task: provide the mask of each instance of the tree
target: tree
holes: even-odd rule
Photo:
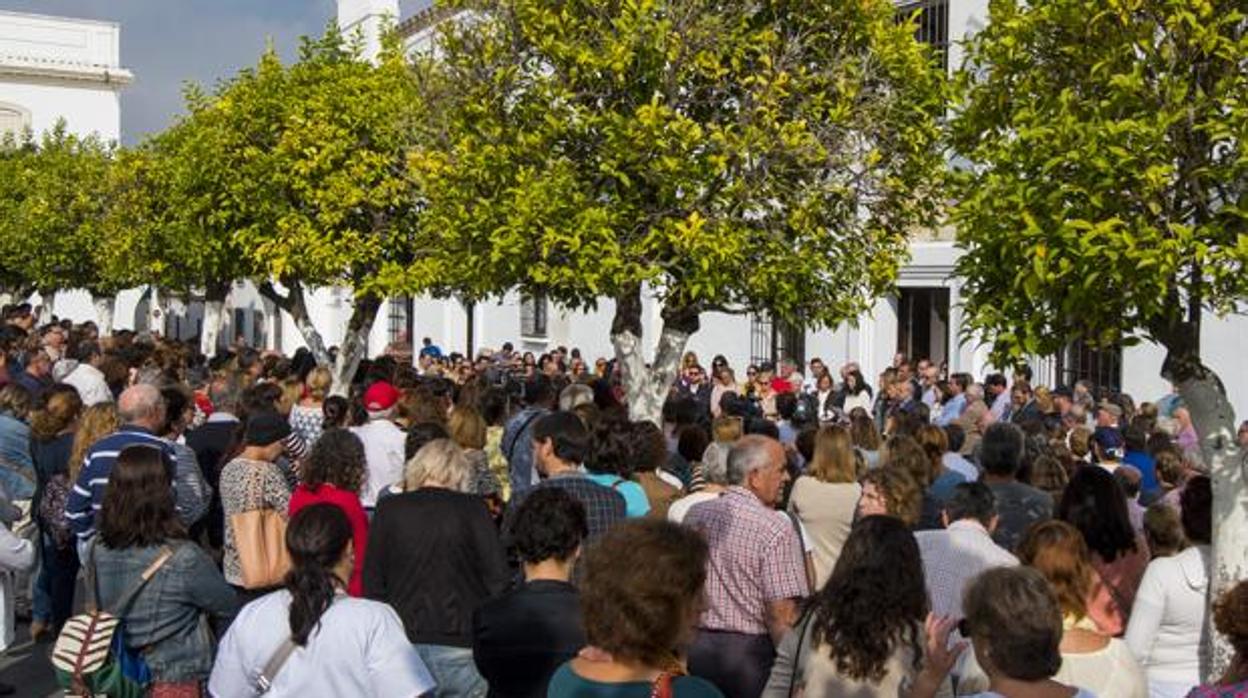
[[[127,286],[125,280],[105,274],[100,265],[102,223],[107,211],[107,194],[114,149],[94,136],[82,137],[69,133],[63,121],[37,139],[29,135],[0,149],[0,258],[5,287],[19,299],[37,291],[49,302],[57,290],[86,289],[94,299],[110,298]],[[111,326],[111,314],[101,318],[101,331],[107,333]]]
[[[319,40],[304,39],[298,61],[286,67],[270,49],[254,69],[245,70],[221,85],[209,103],[195,107],[195,113],[214,124],[213,148],[197,151],[196,164],[213,176],[211,200],[217,211],[211,222],[229,228],[233,245],[253,266],[263,294],[291,316],[319,363],[330,364],[330,353],[308,313],[307,291],[318,286],[342,285],[354,288],[354,306],[334,368],[336,390],[344,392],[367,346],[367,336],[381,302],[402,273],[405,286],[421,285],[403,269],[422,254],[419,234],[420,198],[406,167],[407,156],[421,132],[422,110],[405,57],[395,38],[389,39],[375,63],[361,59],[358,44],[348,44],[333,27]]]
[[[134,284],[151,283],[185,298],[203,294],[204,316],[200,339],[201,351],[209,357],[216,352],[226,300],[234,280],[251,277],[255,267],[236,244],[218,203],[223,197],[223,173],[210,167],[221,162],[215,155],[221,145],[222,127],[207,95],[193,88],[187,92],[188,114],[169,128],[119,156],[110,192],[111,203],[107,229],[109,248],[108,265],[114,275],[133,274]]]
[[[968,46],[967,63],[958,77],[959,102],[951,130],[953,147],[967,162],[958,179],[955,217],[964,254],[959,263],[969,328],[992,339],[995,354],[1003,360],[1057,351],[1078,337],[1103,345],[1153,340],[1168,351],[1161,373],[1175,384],[1190,409],[1215,486],[1214,594],[1248,575],[1248,501],[1231,408],[1219,378],[1201,361],[1200,328],[1205,312],[1229,313],[1248,296],[1248,235],[1243,198],[1247,183],[1248,75],[1243,58],[1248,52],[1244,6],[1237,0],[1192,3],[1167,0],[1053,0],[1041,3],[993,0],[988,25]]]
[[[941,110],[941,74],[887,1],[837,2],[646,0],[612,3],[552,0],[456,0],[449,5],[467,13],[445,24],[435,50],[418,61],[419,83],[434,119],[434,140],[411,160],[427,200],[425,224],[443,252],[459,260],[451,282],[472,299],[518,287],[572,308],[594,308],[603,297],[614,303],[612,337],[633,417],[656,420],[686,343],[705,311],[764,311],[812,325],[832,325],[859,317],[892,284],[905,257],[909,230],[935,222],[940,161],[935,117]],[[652,366],[643,363],[642,293],[652,293],[662,302],[662,325]]]

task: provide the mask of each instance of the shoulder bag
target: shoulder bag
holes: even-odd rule
[[[151,679],[150,672],[142,656],[126,646],[123,617],[146,584],[174,554],[173,548],[165,547],[120,598],[111,612],[99,610],[96,582],[95,545],[90,550],[86,571],[87,612],[73,617],[66,622],[55,643],[51,658],[58,682],[69,694],[81,696],[107,696],[117,698],[142,698]]]
[[[287,522],[277,510],[264,506],[230,515],[230,521],[243,578],[243,587],[247,589],[266,589],[280,585],[291,566],[285,540]],[[249,468],[246,501],[251,504],[263,501],[262,489],[263,484],[259,468]]]

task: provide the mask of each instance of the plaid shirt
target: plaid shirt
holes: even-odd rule
[[[578,469],[557,474],[526,490],[514,493],[509,508],[508,520],[504,528],[508,534],[511,529],[511,518],[529,494],[539,488],[560,487],[582,503],[586,510],[589,535],[588,540],[593,541],[605,534],[611,527],[625,519],[626,505],[625,500],[619,492],[595,483]]]
[[[800,540],[791,522],[779,516],[747,489],[733,485],[718,499],[695,505],[686,516],[685,523],[702,533],[707,539],[710,550],[706,588],[708,604],[699,625],[707,629],[759,635],[768,633],[766,603],[782,599],[804,597],[809,593],[805,572],[805,562]]]
[[[995,543],[984,527],[978,521],[963,519],[951,523],[947,529],[922,531],[915,534],[919,546],[931,608],[935,614],[962,618],[962,598],[965,585],[982,572],[992,568],[1019,565],[1016,557]]]

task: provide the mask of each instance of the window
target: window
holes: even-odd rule
[[[780,320],[775,320],[766,312],[751,314],[751,363],[756,365],[766,362],[774,363],[786,358],[791,359],[800,367],[805,364],[805,332],[804,327]]]
[[[949,32],[949,0],[921,0],[917,2],[906,2],[899,4],[895,15],[898,22],[910,21],[914,23],[916,40],[931,45],[941,68],[948,69]]]
[[[1068,386],[1073,386],[1077,381],[1084,380],[1090,381],[1094,386],[1116,392],[1121,391],[1122,381],[1122,350],[1120,344],[1105,348],[1097,348],[1082,340],[1077,340],[1069,345],[1057,357],[1057,372],[1058,381]]]
[[[548,317],[547,300],[544,294],[539,293],[532,296],[525,296],[521,298],[520,313],[520,319],[521,335],[525,337],[543,338],[547,337],[547,321]]]
[[[387,326],[387,341],[392,343],[408,338],[409,328],[409,307],[410,299],[404,298],[393,298],[388,301]]]
[[[0,141],[10,134],[16,139],[20,139],[25,131],[30,125],[30,115],[29,111],[15,104],[0,102]]]

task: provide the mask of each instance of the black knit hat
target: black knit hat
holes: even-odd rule
[[[252,417],[248,420],[245,433],[245,441],[247,446],[268,446],[287,437],[292,432],[287,419],[276,413],[263,413]]]

